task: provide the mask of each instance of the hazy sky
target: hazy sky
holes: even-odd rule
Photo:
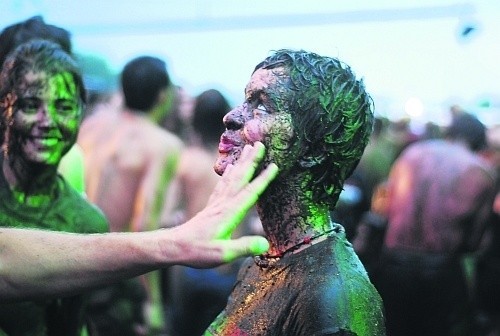
[[[4,26],[37,14],[42,14],[47,22],[61,26],[71,31],[76,52],[99,55],[107,61],[112,69],[118,72],[127,61],[136,56],[147,54],[163,57],[175,82],[195,95],[204,89],[214,87],[223,90],[235,105],[243,98],[243,90],[254,66],[272,50],[283,48],[304,49],[339,58],[349,64],[357,75],[364,80],[368,90],[373,95],[379,115],[403,116],[405,105],[413,106],[415,113],[422,112],[420,119],[447,122],[447,109],[452,104],[460,104],[476,113],[487,123],[500,122],[500,2],[493,0],[467,1],[383,0],[348,1],[232,0],[157,0],[152,1],[108,0],[65,1],[59,0],[8,1],[3,5],[0,25]],[[479,106],[489,102],[492,108],[488,109]],[[472,28],[469,34],[463,35],[467,26]]]

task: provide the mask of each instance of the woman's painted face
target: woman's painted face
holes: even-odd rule
[[[273,69],[260,69],[255,71],[245,89],[245,102],[226,114],[223,120],[226,130],[221,137],[218,149],[219,155],[214,166],[216,172],[221,175],[229,164],[234,164],[238,159],[244,146],[259,141],[265,145],[267,150],[264,165],[273,162],[279,166],[281,171],[292,164],[292,156],[290,152],[291,140],[294,135],[291,116],[289,112],[277,106],[278,96],[283,93],[279,91],[281,86],[278,82],[278,78],[284,75],[282,67]]]
[[[12,122],[9,128],[9,137],[8,142],[10,155],[21,155],[29,162],[39,163],[49,165],[57,165],[63,156],[75,142],[81,118],[82,105],[80,99],[78,90],[71,73],[61,73],[54,75],[50,75],[44,72],[28,72],[17,84],[14,90],[17,99],[13,111]]]

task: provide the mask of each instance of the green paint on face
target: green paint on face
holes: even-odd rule
[[[75,142],[81,118],[82,105],[76,85],[70,73],[60,73],[53,75],[44,72],[36,73],[30,72],[25,75],[16,88],[18,100],[13,115],[13,121],[10,133],[9,146],[11,154],[23,156],[27,161],[49,165],[58,165],[62,157],[71,147]]]
[[[49,78],[48,88],[50,97],[53,97],[52,111],[51,111],[65,132],[72,137],[76,138],[77,133],[81,119],[82,113],[81,103],[79,100],[79,92],[71,74],[67,72],[59,74]]]

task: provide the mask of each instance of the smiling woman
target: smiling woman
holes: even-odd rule
[[[51,48],[56,48],[60,51],[59,58],[53,57],[53,62],[48,62],[43,53],[48,48],[46,43],[38,42],[31,44],[31,49],[26,48],[22,49],[25,54],[18,53],[17,58],[13,57],[7,59],[1,79],[1,96],[5,98],[5,131],[4,148],[7,153],[15,151],[29,161],[48,164],[57,166],[63,156],[71,147],[75,141],[82,112],[82,105],[85,101],[85,91],[78,67],[71,57],[54,44]],[[41,156],[37,160],[34,156]]]
[[[48,72],[42,72],[38,74],[26,74],[17,86],[17,111],[12,117],[12,127],[9,131],[9,140],[13,146],[17,147],[27,160],[41,164],[57,165],[75,140],[82,111],[81,104],[77,98],[77,88],[70,72],[52,74]]]
[[[18,47],[5,61],[0,77],[1,124],[4,132],[3,152],[0,156],[0,222],[1,226],[39,228],[80,233],[99,233],[108,231],[107,221],[99,210],[89,203],[58,174],[58,166],[63,156],[74,145],[80,122],[85,95],[81,74],[73,58],[61,49],[59,45],[47,41],[33,40]],[[49,334],[78,335],[83,323],[80,319],[83,301],[80,295],[57,300],[49,300],[39,303],[27,302],[20,304],[0,304],[0,333],[15,334],[33,334],[42,335]]]

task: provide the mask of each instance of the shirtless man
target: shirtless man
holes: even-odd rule
[[[379,266],[373,278],[386,306],[387,328],[390,335],[400,336],[423,335],[469,335],[474,333],[467,279],[463,266],[464,256],[479,251],[481,240],[490,220],[495,188],[495,175],[491,168],[478,154],[486,144],[486,127],[474,116],[464,112],[456,114],[445,132],[445,138],[419,141],[405,149],[392,166],[388,179],[384,211],[378,213],[386,216],[387,223]]]
[[[217,147],[220,136],[224,129],[222,118],[230,109],[228,102],[221,93],[215,90],[208,90],[197,96],[195,100],[193,114],[191,122],[193,131],[190,142],[183,151],[179,163],[178,172],[177,172],[184,200],[185,210],[185,215],[187,219],[191,218],[206,205],[209,197],[220,177],[213,170],[213,159],[217,153]]]
[[[121,79],[124,98],[123,108],[110,105],[111,109],[101,108],[83,121],[77,141],[83,149],[86,174],[87,193],[90,200],[102,209],[110,222],[110,231],[143,231],[157,228],[165,194],[177,165],[183,144],[178,137],[162,129],[149,120],[148,116],[165,106],[165,92],[171,84],[163,61],[150,57],[141,57],[128,63],[123,70]],[[150,88],[144,88],[146,80],[150,83]],[[148,72],[140,73],[141,68]]]
[[[154,124],[149,118],[165,108],[169,104],[167,92],[171,85],[165,64],[162,60],[152,57],[144,56],[131,60],[124,68],[121,75],[121,82],[124,100],[124,108],[97,111],[83,121],[78,140],[84,152],[86,189],[89,200],[101,208],[109,221],[111,231],[122,232],[137,232],[158,229],[167,194],[176,197],[169,190],[183,145],[178,137]],[[154,272],[146,275],[146,325],[151,329],[162,329],[164,324],[159,272]]]

